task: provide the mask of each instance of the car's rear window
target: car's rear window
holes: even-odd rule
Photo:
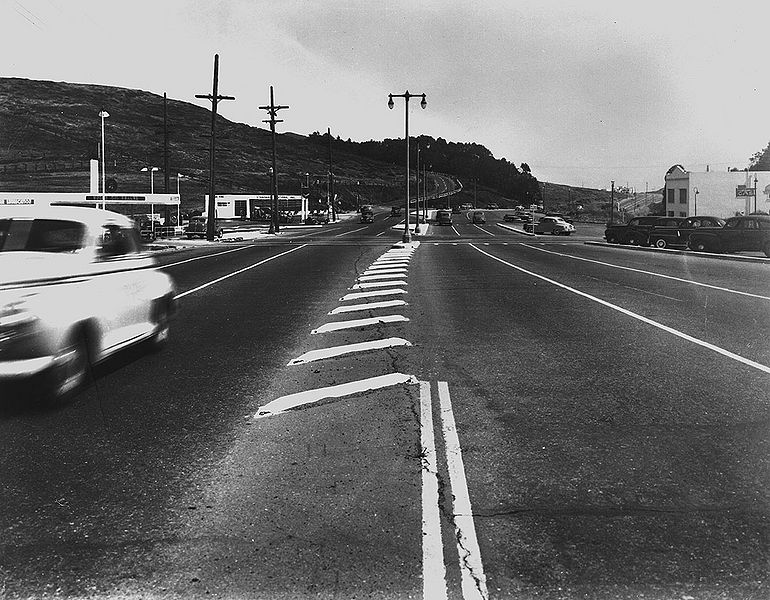
[[[38,251],[59,253],[74,252],[82,248],[85,235],[85,227],[82,223],[55,219],[0,219],[0,252],[15,251]]]

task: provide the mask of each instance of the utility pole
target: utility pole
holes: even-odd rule
[[[613,179],[611,182],[611,208],[610,225],[614,224],[614,185],[615,183]]]
[[[334,179],[332,157],[332,140],[329,126],[327,129],[328,143],[328,160],[329,164],[328,179],[328,200],[330,204],[331,214],[331,220],[332,222],[336,221],[336,212],[334,204]]]
[[[164,193],[168,194],[170,185],[169,160],[169,141],[168,130],[167,107],[167,95],[164,91],[164,111],[163,115],[164,131],[164,168],[163,166],[164,174]]]
[[[276,152],[276,137],[275,124],[283,121],[276,118],[278,111],[285,108],[289,108],[289,106],[274,105],[274,99],[273,86],[270,86],[270,106],[260,106],[259,109],[267,111],[270,116],[268,120],[262,121],[270,124],[272,136],[272,172],[271,183],[272,189],[271,193],[272,197],[271,224],[268,233],[279,233],[278,208],[277,181]]]
[[[215,221],[216,217],[215,206],[215,128],[217,112],[217,104],[219,100],[234,100],[236,97],[228,96],[223,96],[218,94],[218,75],[219,55],[215,53],[214,60],[213,85],[212,95],[195,95],[196,98],[202,98],[210,100],[212,104],[211,134],[210,141],[209,192],[209,199],[207,217],[207,223],[206,240],[213,241],[215,237],[216,225]]]

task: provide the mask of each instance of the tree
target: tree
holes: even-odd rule
[[[749,171],[770,171],[770,141],[767,146],[761,151],[755,153],[750,159]]]

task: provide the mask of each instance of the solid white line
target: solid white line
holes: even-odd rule
[[[292,408],[306,404],[314,403],[327,398],[337,398],[400,384],[416,384],[417,380],[414,376],[398,373],[393,373],[323,388],[319,388],[280,397],[259,408],[253,418],[257,419],[280,414]]]
[[[387,290],[375,290],[364,292],[358,292],[346,294],[346,295],[339,299],[339,301],[344,301],[360,299],[370,297],[383,296],[397,294],[407,294],[406,290],[400,289],[391,289]]]
[[[286,366],[293,366],[333,357],[354,353],[381,349],[399,346],[412,346],[410,342],[402,338],[389,338],[357,343],[325,348],[308,352],[290,361]]]
[[[481,556],[477,539],[460,444],[456,428],[447,382],[439,381],[438,388],[442,428],[453,502],[453,512],[464,600],[488,600],[488,594]]]
[[[241,246],[223,251],[209,254],[206,254],[190,258],[180,261],[163,265],[159,265],[158,268],[161,269],[165,268],[172,267],[190,262],[204,259],[223,255],[247,249],[256,247],[256,245],[252,244],[245,246]]]
[[[306,243],[285,252],[278,254],[246,267],[207,283],[182,293],[175,296],[175,300],[201,290],[234,276],[266,263],[277,258],[284,256],[307,246]]]
[[[443,600],[447,598],[446,570],[444,562],[439,501],[438,469],[435,442],[430,382],[420,381],[420,423],[422,452],[421,456],[422,460],[421,470],[422,476],[422,546],[423,600]]]
[[[406,281],[396,280],[398,281],[381,281],[367,282],[354,284],[350,289],[369,289],[378,288],[396,285],[400,285],[405,286],[407,285]]]
[[[452,226],[452,230],[459,236],[461,235],[455,227],[456,226]]]
[[[770,367],[756,362],[694,337],[611,303],[561,283],[515,265],[486,252],[472,244],[468,245],[487,256],[510,267],[593,301],[660,329],[685,340],[706,348],[745,365],[761,371],[770,374]]]
[[[364,227],[357,229],[342,233],[343,234],[338,234],[333,237],[341,237],[349,234],[352,233],[368,229],[368,227]]]
[[[327,323],[311,331],[311,335],[353,328],[359,328],[382,324],[400,322],[409,322],[408,318],[401,315],[384,315],[384,316],[333,322]]]
[[[654,272],[623,266],[596,260],[548,250],[522,243],[520,245],[542,252],[570,258],[573,259],[597,264],[610,267],[654,276],[721,291],[770,301],[770,297],[731,289],[672,276]]]
[[[491,236],[495,236],[496,235],[484,229],[478,225],[474,224],[472,225],[477,228]]]
[[[384,235],[385,232],[386,234],[386,231],[383,231],[379,233],[374,236],[377,237]]]
[[[380,280],[397,279],[407,276],[407,271],[403,269],[396,270],[392,270],[392,272],[378,272],[375,274],[366,274],[366,272],[357,279],[360,282]]]
[[[402,300],[390,300],[388,301],[384,301],[360,304],[355,305],[343,306],[334,309],[328,313],[330,315],[376,309],[381,308],[390,308],[400,306],[407,306],[408,304]]]

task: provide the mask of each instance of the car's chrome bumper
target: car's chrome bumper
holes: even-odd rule
[[[26,359],[8,360],[3,360],[0,354],[0,381],[7,381],[20,380],[36,376],[51,368],[54,364],[55,360],[55,356],[45,356]]]

